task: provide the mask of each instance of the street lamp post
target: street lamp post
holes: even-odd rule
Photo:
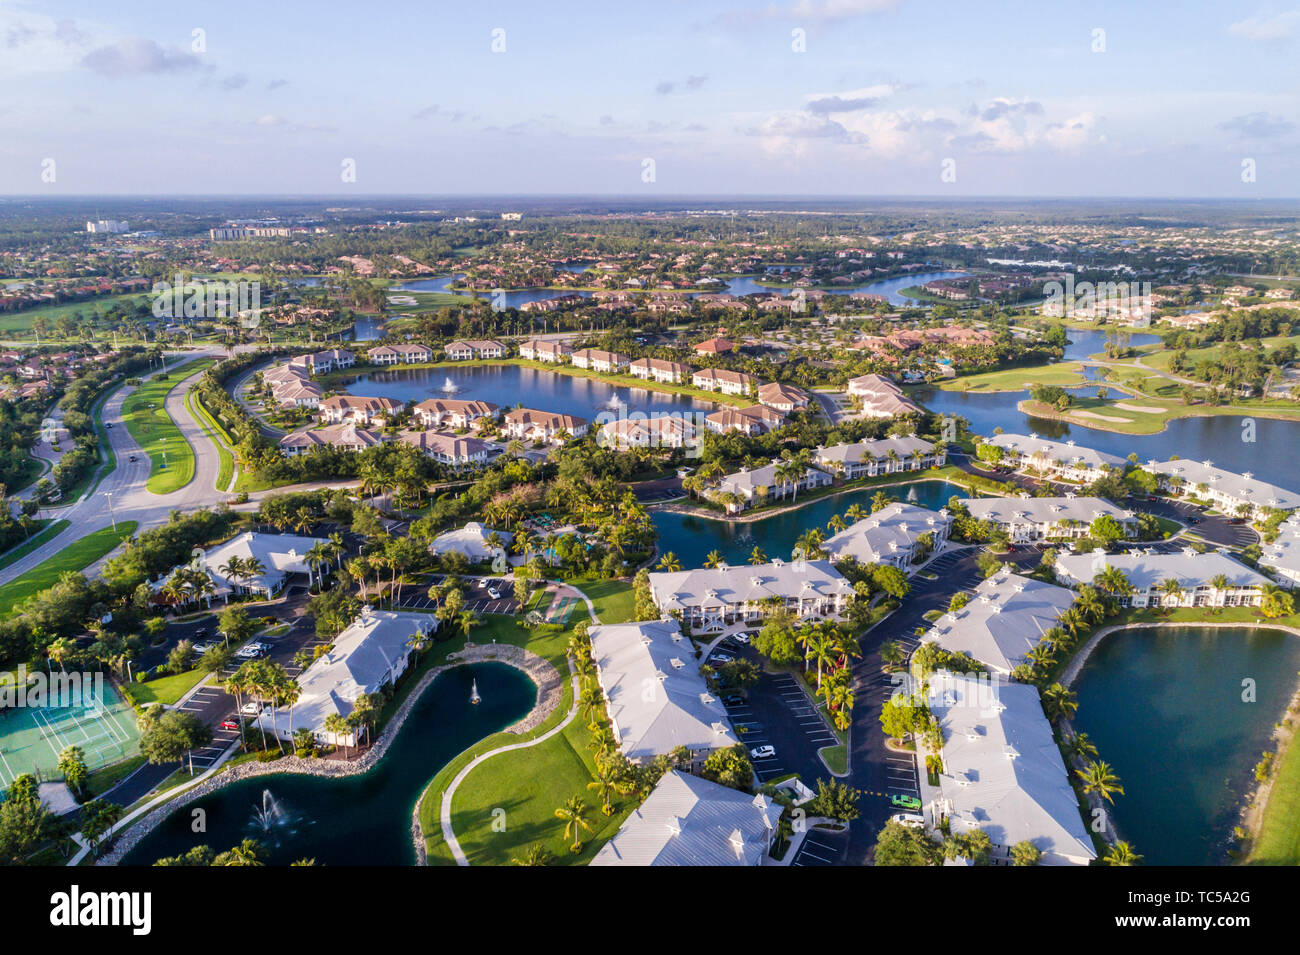
[[[116,527],[115,516],[112,505],[112,491],[105,492],[108,499],[108,505],[114,533],[116,533]]]

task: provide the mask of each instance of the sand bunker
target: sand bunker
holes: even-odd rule
[[[1109,422],[1120,423],[1131,423],[1131,419],[1121,417],[1104,415],[1089,411],[1074,412],[1074,416],[1084,418]]]
[[[1117,402],[1112,406],[1116,409],[1141,413],[1154,414],[1162,413],[1165,409],[1158,407],[1138,405],[1122,402]]]

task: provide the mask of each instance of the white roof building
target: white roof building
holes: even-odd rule
[[[1038,690],[1029,684],[994,683],[940,672],[931,676],[929,707],[940,724],[944,739],[939,797],[927,807],[927,820],[936,823],[946,816],[954,834],[983,829],[993,844],[995,862],[1006,862],[1014,844],[1031,841],[1041,852],[1043,865],[1087,865],[1097,855],[1082,820],[1066,768],[1040,704]]]
[[[953,521],[946,509],[936,512],[915,505],[894,502],[827,539],[823,545],[833,560],[850,557],[862,564],[888,564],[907,571],[918,554],[917,540],[926,533],[933,535],[933,548],[937,549],[948,537]]]
[[[720,631],[731,625],[757,622],[765,615],[764,604],[771,598],[781,602],[798,617],[828,617],[841,612],[854,594],[851,584],[826,560],[800,560],[788,562],[775,560],[759,566],[725,566],[684,571],[649,573],[649,583],[652,599],[663,613],[678,612],[687,626],[704,631]]]
[[[292,708],[267,709],[257,719],[265,729],[277,731],[282,738],[291,739],[293,729],[310,728],[320,740],[341,745],[356,745],[355,734],[340,735],[337,739],[324,728],[325,720],[330,714],[349,715],[358,696],[376,693],[395,682],[406,669],[413,650],[412,639],[417,633],[430,634],[438,628],[437,618],[433,615],[371,610],[367,606],[353,623],[334,639],[332,650],[318,658],[297,678],[301,689],[300,696]]]
[[[1235,606],[1256,605],[1261,602],[1261,588],[1272,581],[1229,555],[1219,552],[1199,553],[1190,547],[1175,553],[1154,553],[1136,549],[1118,554],[1106,554],[1102,549],[1089,554],[1061,554],[1056,557],[1055,574],[1064,582],[1074,585],[1089,583],[1109,566],[1122,570],[1135,592],[1122,601],[1132,606]],[[1181,593],[1164,592],[1165,581],[1177,580]],[[1211,582],[1221,575],[1227,581],[1221,589],[1213,587]]]
[[[1300,507],[1300,494],[1254,478],[1250,471],[1239,474],[1214,466],[1212,462],[1179,459],[1163,462],[1149,461],[1144,467],[1148,471],[1156,475],[1166,487],[1179,486],[1182,493],[1207,498],[1233,513],[1242,504],[1251,504],[1254,508],[1292,510]]]
[[[1044,632],[1056,626],[1059,615],[1074,603],[1075,596],[1069,589],[1012,573],[1005,568],[978,585],[971,600],[960,610],[947,613],[938,619],[921,641],[935,643],[945,650],[963,653],[1001,673],[1009,673],[1026,659],[1026,655],[1040,640]]]
[[[1063,472],[1073,477],[1086,477],[1098,475],[1107,468],[1123,468],[1125,461],[1120,457],[1077,445],[1073,440],[1062,442],[1043,439],[1031,434],[1002,433],[993,435],[986,439],[988,443],[1001,447],[1019,463],[1042,470]]]
[[[1086,537],[1092,522],[1103,516],[1113,517],[1125,530],[1127,537],[1136,534],[1137,518],[1135,514],[1098,497],[1079,497],[1068,495],[1063,497],[997,497],[969,499],[965,504],[973,518],[989,522],[1007,531],[1013,541],[1035,540],[1050,536]]]
[[[493,546],[487,541],[494,530],[478,522],[470,522],[462,528],[449,531],[437,536],[431,543],[429,549],[432,554],[439,555],[454,551],[464,554],[471,562],[491,561],[498,556],[502,556],[513,539],[513,533],[499,530],[495,531],[502,542],[502,546]]]
[[[645,802],[631,813],[617,833],[595,856],[590,865],[669,866],[723,866],[762,865],[767,856],[782,808],[767,797],[750,795],[701,778],[674,770],[665,774]]]
[[[1300,515],[1294,514],[1279,526],[1278,535],[1272,543],[1262,545],[1262,552],[1258,562],[1278,575],[1286,586],[1293,587],[1300,583]]]
[[[296,573],[311,575],[312,571],[306,559],[306,554],[319,544],[327,544],[329,540],[288,534],[269,534],[248,531],[206,551],[201,561],[223,593],[260,592],[272,596],[282,588],[289,574]],[[245,580],[238,577],[228,577],[220,568],[227,566],[233,556],[246,560],[254,557],[265,569],[258,576]]]
[[[699,755],[736,744],[722,701],[711,693],[695,659],[693,644],[683,636],[677,621],[667,620],[591,627],[589,634],[598,679],[606,697],[614,735],[625,755],[635,761],[648,760],[682,745]]]
[[[942,463],[947,455],[936,451],[936,444],[914,436],[898,436],[819,448],[814,454],[814,463],[843,473],[848,479],[920,468]]]

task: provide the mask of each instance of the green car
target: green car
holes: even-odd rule
[[[894,795],[890,797],[892,805],[912,810],[917,810],[921,808],[922,802],[918,797],[910,795]]]

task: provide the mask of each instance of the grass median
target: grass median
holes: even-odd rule
[[[154,494],[168,494],[180,489],[193,480],[196,464],[194,452],[177,425],[166,411],[165,404],[168,394],[184,379],[214,364],[216,359],[203,359],[184,364],[169,371],[167,377],[150,379],[134,390],[123,402],[122,417],[127,429],[151,460],[151,470],[146,486]]]
[[[0,617],[9,616],[22,601],[54,584],[64,572],[79,572],[109,553],[135,532],[137,525],[135,521],[119,521],[115,530],[111,527],[103,528],[76,541],[55,555],[0,588]]]

